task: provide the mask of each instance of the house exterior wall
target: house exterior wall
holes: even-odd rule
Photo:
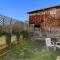
[[[29,24],[31,25],[31,24],[34,24],[34,25],[41,25],[45,29],[45,33],[47,30],[48,32],[52,32],[53,35],[51,35],[51,37],[55,35],[57,36],[60,35],[59,33],[60,33],[60,8],[51,8],[47,10],[38,11],[38,12],[31,13],[29,14]],[[55,34],[55,33],[57,33]],[[53,33],[54,33],[54,34]]]
[[[57,26],[57,25],[59,22],[58,22],[58,19],[60,19],[60,14],[59,11],[60,11],[60,9],[49,9],[50,10],[42,11],[37,13],[29,14],[29,22],[30,24],[41,24],[42,23],[44,25],[44,22],[45,22],[45,25],[49,27],[49,25],[52,25],[53,26],[54,25],[54,26]],[[57,21],[54,20],[57,20]],[[45,20],[45,21],[44,21]],[[55,23],[56,22],[56,23]]]
[[[40,11],[36,13],[29,14],[29,23],[32,24],[41,24],[45,26],[46,27],[47,26],[48,27],[52,26],[50,27],[55,27],[59,26],[60,22],[59,20],[60,18],[60,8],[58,9],[52,8],[54,9],[50,9],[45,11]]]

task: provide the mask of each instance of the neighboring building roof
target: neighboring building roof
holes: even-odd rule
[[[38,10],[34,10],[26,13],[28,13],[29,14],[41,11],[46,10],[53,8],[60,8],[60,3],[59,5],[52,6],[45,8],[40,9]]]

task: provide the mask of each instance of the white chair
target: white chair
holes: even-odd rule
[[[53,41],[51,41],[51,38],[46,38],[46,47],[48,51],[50,47],[54,49],[55,51],[56,49],[55,45]]]
[[[60,42],[56,42],[56,47],[60,48]]]
[[[46,41],[46,46],[49,47],[54,47],[55,46],[53,41],[51,41],[51,38],[47,38],[45,39]]]

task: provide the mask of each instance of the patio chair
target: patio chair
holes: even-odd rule
[[[56,47],[59,48],[60,48],[60,42],[56,42]]]
[[[52,42],[50,38],[46,38],[46,46],[49,47],[54,47],[55,46],[53,40]]]
[[[55,45],[53,41],[51,41],[51,38],[46,38],[46,47],[48,51],[50,50],[54,50],[52,49],[56,50],[56,49]]]

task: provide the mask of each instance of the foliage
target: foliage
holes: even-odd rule
[[[4,56],[3,57],[2,59],[5,60],[56,60],[57,55],[56,54],[54,50],[54,52],[48,51],[45,49],[42,50],[43,45],[44,47],[45,42],[43,41],[33,41],[29,40],[31,41],[27,40],[29,41],[21,41],[21,43],[16,45],[12,47],[11,51]]]
[[[20,31],[17,31],[16,34],[16,38],[18,42],[20,38]]]
[[[10,48],[11,42],[11,34],[10,33],[6,33],[6,43]]]
[[[25,38],[29,38],[29,35],[27,30],[23,30],[21,32],[20,30],[20,34],[23,36],[23,40]]]
[[[12,33],[14,34],[18,31],[22,30],[23,28],[22,24],[23,26],[23,22],[17,21],[13,24]]]
[[[2,36],[2,26],[0,26],[0,36]]]
[[[18,30],[15,32],[15,34],[18,42],[20,40],[20,36],[24,37],[22,38],[24,39],[28,39],[29,37],[28,31],[26,30],[20,30],[22,31]]]
[[[58,48],[56,48],[56,52],[55,52],[59,57],[60,53],[60,49]]]

